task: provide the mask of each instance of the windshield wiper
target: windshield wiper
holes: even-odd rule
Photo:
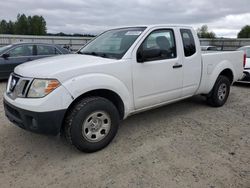
[[[80,54],[88,55],[92,55],[97,56],[97,53],[95,52],[80,52],[79,50]]]
[[[107,58],[107,54],[105,53],[100,53],[99,56],[102,57]]]
[[[92,55],[96,56],[99,55],[95,52],[83,52],[79,51],[76,53],[81,54],[88,55]]]
[[[91,55],[95,56],[104,57],[102,58],[107,58],[107,54],[106,53],[102,53],[90,52],[80,52],[79,50],[79,54]]]

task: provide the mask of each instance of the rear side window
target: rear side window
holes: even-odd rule
[[[192,55],[196,53],[196,48],[195,43],[192,32],[190,31],[192,30],[186,29],[182,29],[180,30],[181,34],[184,48],[184,53],[186,57],[192,56]]]
[[[56,48],[51,46],[49,46],[37,45],[37,55],[54,55],[59,54]]]

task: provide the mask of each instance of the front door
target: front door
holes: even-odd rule
[[[36,44],[35,53],[35,59],[39,59],[52,56],[58,55],[61,53],[53,46],[42,44],[38,44],[37,46]]]
[[[137,56],[136,61],[133,65],[133,84],[134,94],[135,108],[140,109],[152,106],[170,101],[181,97],[183,76],[182,68],[181,59],[177,53],[176,42],[174,32],[172,29],[159,29],[153,31],[147,36],[138,49],[136,55]]]
[[[14,68],[20,64],[23,63],[27,62],[32,60],[33,52],[33,45],[21,45],[23,46],[18,46],[5,53],[8,57],[5,58],[1,57],[0,64],[0,72],[1,78],[8,78],[9,74],[14,71]]]

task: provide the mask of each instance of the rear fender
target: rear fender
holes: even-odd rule
[[[228,69],[232,71],[233,76],[233,78],[235,74],[233,65],[229,61],[225,60],[216,65],[210,64],[209,63],[205,69],[204,69],[203,73],[203,77],[200,89],[199,89],[198,93],[207,94],[212,90],[215,83],[218,77],[224,70]],[[235,81],[234,79],[233,82]]]

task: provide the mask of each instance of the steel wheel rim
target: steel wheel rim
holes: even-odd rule
[[[111,119],[109,115],[106,112],[102,111],[98,111],[91,113],[85,120],[82,126],[82,134],[84,138],[90,142],[98,142],[105,138],[108,134],[110,130],[111,124]]]
[[[223,83],[219,86],[218,93],[218,97],[220,101],[223,101],[225,98],[227,94],[227,85],[224,83]]]

